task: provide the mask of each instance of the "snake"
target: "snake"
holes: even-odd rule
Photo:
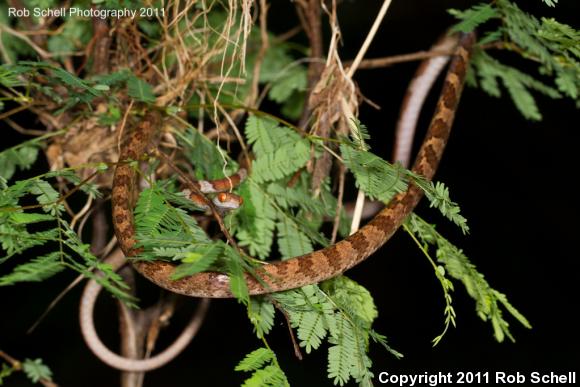
[[[313,252],[289,259],[269,262],[256,268],[253,274],[244,274],[250,296],[282,291],[317,283],[341,274],[369,257],[390,238],[422,198],[422,191],[415,185],[411,183],[406,191],[396,195],[383,210],[357,232],[334,244]],[[460,39],[450,64],[434,114],[412,170],[426,179],[432,179],[438,166],[448,139],[463,87],[472,45],[475,39],[473,34],[463,34]],[[171,292],[193,297],[210,298],[232,298],[228,275],[217,272],[203,272],[177,280],[172,279],[176,266],[168,262],[130,260],[138,272],[155,284]],[[112,193],[113,226],[120,246],[127,257],[135,256],[135,232],[133,208],[136,187],[137,171],[128,163],[118,163],[115,170]],[[121,149],[120,160],[139,160],[146,151],[162,121],[160,113],[151,110],[129,133],[127,141]]]
[[[406,168],[410,165],[412,147],[418,120],[424,103],[429,92],[440,73],[451,58],[445,55],[441,55],[423,60],[416,71],[404,95],[398,120],[395,131],[395,145],[393,149],[392,161],[401,163]],[[430,49],[430,51],[442,52],[451,51],[457,44],[458,35],[452,34],[444,34]]]
[[[255,295],[291,289],[323,281],[338,275],[366,259],[388,240],[412,211],[422,197],[422,191],[415,185],[411,183],[406,191],[397,195],[368,223],[352,235],[332,245],[317,251],[287,260],[270,262],[256,270],[259,280],[249,275],[245,278],[251,295]],[[446,49],[452,42],[456,45],[432,119],[412,170],[427,179],[433,178],[448,140],[459,101],[475,36],[471,33],[442,39]],[[148,371],[162,366],[176,356],[192,339],[199,326],[195,316],[172,345],[154,357],[141,360],[124,358],[108,350],[99,339],[92,319],[94,304],[101,288],[93,279],[86,286],[80,313],[81,327],[85,340],[93,352],[108,365],[127,371]],[[170,279],[175,268],[172,264],[161,261],[148,262],[132,260],[133,266],[149,280],[167,290],[188,296],[206,298],[232,298],[228,277],[224,274],[212,272],[199,273],[177,281]],[[120,247],[127,257],[135,256],[135,248],[133,205],[137,184],[137,174],[134,168],[125,163],[118,163],[115,172],[112,197],[113,223]],[[397,136],[413,136],[418,114],[426,95],[425,89],[414,81],[419,78],[431,87],[437,75],[449,59],[438,60],[431,58],[421,65],[404,100],[401,117],[405,116],[405,109],[414,112],[400,119],[397,128]],[[146,151],[161,120],[160,114],[152,112],[148,114],[131,133],[121,152],[119,160],[138,160]],[[247,173],[244,169],[238,176],[233,176],[211,183],[200,183],[199,189],[204,185],[223,191],[230,189],[244,179]],[[213,204],[229,201],[236,206],[242,202],[235,197],[218,194]],[[117,271],[127,260],[118,260],[110,263]],[[397,141],[397,147],[411,147],[411,141]],[[203,314],[208,306],[203,299],[199,309]],[[423,94],[421,98],[414,98],[415,93]],[[395,151],[395,160],[402,160]],[[413,122],[412,126],[402,121]]]

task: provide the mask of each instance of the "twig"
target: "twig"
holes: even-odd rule
[[[453,50],[431,50],[429,51],[420,51],[412,53],[396,55],[385,57],[365,59],[360,62],[358,69],[372,69],[390,66],[391,65],[401,63],[426,59],[439,56],[448,56],[453,54]],[[344,65],[349,65],[353,61],[347,61]]]
[[[19,31],[13,29],[4,24],[0,24],[0,31],[4,31],[11,35],[20,39],[25,42],[44,59],[52,58],[58,56],[64,56],[68,57],[73,56],[80,56],[84,54],[83,52],[63,52],[51,53],[43,49],[36,44],[25,34]]]
[[[47,132],[43,130],[29,129],[27,129],[23,127],[9,118],[4,118],[4,122],[5,122],[16,131],[24,135],[37,136],[41,136],[47,134]]]
[[[7,362],[16,370],[21,370],[21,362],[12,357],[6,353],[4,351],[0,350],[0,358],[3,358]]]
[[[22,105],[1,114],[0,115],[0,120],[3,120],[10,116],[15,114],[21,111],[28,109],[32,106],[32,104],[28,104],[26,105]]]
[[[9,212],[41,208],[47,206],[56,205],[60,204],[66,201],[66,199],[79,190],[81,186],[82,186],[95,177],[100,171],[97,170],[78,184],[65,194],[61,196],[53,202],[41,204],[30,205],[15,207],[4,207],[0,209],[3,211]]]
[[[258,94],[258,89],[260,77],[260,72],[263,60],[269,47],[269,40],[267,28],[267,21],[268,5],[266,0],[260,0],[260,14],[259,18],[260,26],[260,36],[261,44],[258,52],[256,58],[253,71],[253,80],[246,104],[255,108]]]
[[[4,359],[15,371],[22,371],[22,362],[16,359],[4,352],[4,351],[0,350],[0,358]],[[50,380],[45,378],[42,378],[38,380],[43,386],[48,387],[58,387],[58,385]]]
[[[338,191],[337,198],[336,214],[335,214],[330,244],[334,244],[335,243],[338,233],[340,222],[340,217],[343,205],[346,169],[343,163],[339,163]]]
[[[276,300],[271,297],[268,297],[272,303],[283,315],[286,321],[286,325],[288,329],[290,338],[292,343],[295,355],[299,360],[303,360],[302,354],[300,350],[300,347],[296,340],[291,324],[289,315],[286,311]]]
[[[307,81],[308,95],[305,99],[303,112],[298,125],[302,128],[306,127],[312,112],[312,108],[310,105],[310,96],[319,80],[324,68],[323,62],[319,61],[324,55],[321,21],[321,0],[308,0],[306,1],[298,1],[296,4],[296,10],[303,28],[309,40],[311,50]]]
[[[367,51],[387,11],[387,10],[391,3],[391,0],[385,0],[382,5],[372,26],[368,34],[352,64],[347,72],[347,76],[351,79],[354,74]]]

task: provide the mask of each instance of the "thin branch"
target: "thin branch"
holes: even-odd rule
[[[421,51],[410,53],[370,59],[365,59],[360,62],[358,69],[372,69],[386,67],[395,64],[421,60],[441,56],[449,56],[453,54],[453,50],[432,50],[430,51]],[[347,61],[344,65],[349,65],[353,61]]]
[[[351,66],[347,72],[347,77],[352,78],[360,63],[364,57],[385,15],[390,5],[392,0],[385,0],[382,5],[372,26],[367,36],[360,49]]]
[[[0,358],[4,359],[15,371],[22,371],[22,362],[16,359],[9,355],[5,352],[1,350],[0,351]],[[58,385],[50,380],[45,378],[42,378],[37,381],[40,383],[44,386],[47,387],[58,387]]]

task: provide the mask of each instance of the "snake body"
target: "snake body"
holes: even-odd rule
[[[441,72],[450,59],[450,56],[436,56],[422,61],[411,81],[407,89],[401,105],[401,109],[395,132],[395,144],[392,158],[393,162],[399,162],[407,169],[411,161],[411,157],[412,147],[418,120],[427,96],[430,90]],[[446,34],[433,45],[430,49],[432,51],[451,51],[457,44],[458,35],[448,35]]]
[[[186,348],[195,336],[201,326],[209,306],[209,300],[205,299],[200,300],[197,310],[179,336],[173,343],[158,354],[146,359],[134,359],[123,357],[109,350],[101,340],[96,330],[93,318],[94,310],[97,299],[103,287],[92,278],[84,288],[80,309],[79,317],[82,335],[87,345],[96,356],[109,366],[124,371],[134,372],[149,371],[163,366],[172,360]],[[116,271],[126,263],[126,259],[120,254],[109,257],[106,262]]]
[[[269,286],[266,290],[252,277],[246,277],[252,294],[288,289],[316,282],[338,275],[366,258],[389,238],[420,199],[421,193],[416,187],[410,186],[407,192],[399,195],[366,226],[350,237],[332,246],[288,261],[271,263],[264,266],[260,273]],[[448,137],[463,84],[470,48],[475,38],[471,35],[465,35],[460,40],[456,54],[451,63],[432,122],[413,169],[427,178],[431,178],[436,169]],[[127,359],[108,350],[99,339],[95,329],[92,316],[95,302],[101,288],[94,280],[90,280],[85,288],[80,309],[81,330],[88,345],[99,358],[112,367],[128,371],[146,371],[160,367],[177,355],[192,339],[207,308],[207,303],[200,304],[200,315],[196,314],[176,342],[162,352],[150,359]],[[165,262],[147,263],[134,262],[135,267],[149,279],[168,290],[192,296],[215,297],[231,297],[227,277],[218,273],[204,273],[179,281],[169,280],[173,267]],[[397,129],[397,148],[404,153],[410,154],[411,141],[400,141],[400,136],[413,137],[418,113],[426,95],[425,90],[430,88],[437,74],[449,59],[424,61],[416,74],[406,95]],[[115,229],[123,251],[128,256],[134,253],[132,249],[134,242],[132,200],[135,196],[136,176],[133,169],[120,164],[116,171],[113,194],[113,208]],[[145,150],[160,120],[157,114],[152,113],[142,121],[138,130],[133,131],[121,154],[121,160],[130,159],[137,160]],[[227,191],[244,179],[246,170],[242,170],[237,175],[210,183],[202,183],[196,188],[205,192]],[[238,199],[223,195],[214,199],[214,204],[224,203],[229,200],[239,206]],[[115,270],[124,264],[124,260],[120,257],[110,261]],[[452,40],[457,41],[456,36],[443,39],[446,45]],[[202,199],[192,198],[202,204]]]
[[[422,191],[411,183],[406,191],[395,196],[388,205],[368,223],[354,234],[326,248],[287,260],[268,263],[256,269],[259,280],[246,273],[246,280],[250,294],[255,295],[291,289],[319,282],[338,275],[366,259],[389,239],[412,211],[422,196]],[[451,61],[438,103],[427,133],[412,170],[428,179],[432,179],[440,160],[447,142],[463,85],[474,36],[468,33],[460,38],[457,50]],[[169,263],[160,261],[151,262],[133,261],[134,267],[143,275],[157,285],[170,291],[188,296],[212,298],[233,298],[227,275],[214,272],[204,272],[178,280],[171,279],[175,266]],[[137,172],[127,163],[119,163],[115,171],[112,196],[113,220],[116,235],[122,250],[129,257],[133,256],[135,240],[133,206],[136,189]],[[161,122],[160,114],[150,111],[132,131],[120,154],[120,160],[138,160],[146,151],[148,146]]]

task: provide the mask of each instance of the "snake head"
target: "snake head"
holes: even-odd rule
[[[226,192],[222,192],[217,194],[213,201],[215,205],[219,208],[224,209],[231,210],[239,208],[243,203],[243,198],[237,194]]]

